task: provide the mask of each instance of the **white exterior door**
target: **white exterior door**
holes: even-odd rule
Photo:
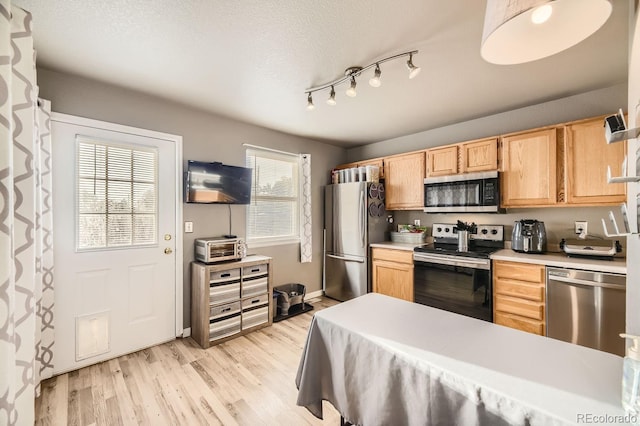
[[[55,346],[54,373],[61,373],[112,358],[173,339],[182,332],[182,243],[178,225],[181,220],[181,137],[54,113],[52,122],[53,168],[54,262],[56,273],[56,291]]]

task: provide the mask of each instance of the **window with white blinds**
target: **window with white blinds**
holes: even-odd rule
[[[157,151],[136,146],[128,146],[99,141],[78,136],[76,156],[77,201],[76,212],[76,249],[80,251],[100,249],[152,245],[157,243],[157,234],[158,198],[157,194],[158,156]]]
[[[295,241],[299,241],[299,216],[300,196],[299,173],[299,157],[295,154],[282,153],[252,148],[246,151],[246,166],[253,169],[253,176],[251,202],[247,210],[247,241],[256,244]]]

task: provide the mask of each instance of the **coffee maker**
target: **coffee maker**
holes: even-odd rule
[[[518,221],[515,221],[512,236],[512,250],[524,253],[545,253],[547,243],[546,232],[544,222],[532,219],[523,219]]]

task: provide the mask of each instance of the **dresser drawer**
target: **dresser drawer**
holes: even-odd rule
[[[268,264],[259,264],[261,265],[248,266],[243,268],[242,273],[244,279],[260,276],[266,275],[268,272]]]
[[[221,305],[211,306],[209,316],[210,320],[216,319],[240,313],[241,309],[241,304],[239,300],[235,302]]]
[[[240,268],[233,269],[213,272],[210,273],[210,281],[209,279],[210,284],[215,284],[227,282],[235,281],[240,279]]]
[[[236,315],[226,319],[210,321],[209,328],[209,337],[210,341],[219,339],[233,335],[241,331],[241,314]]]
[[[260,277],[262,278],[245,279],[242,283],[242,298],[252,297],[258,295],[264,294],[268,292],[268,277]]]
[[[248,310],[242,310],[242,330],[253,327],[258,325],[267,323],[269,319],[269,311],[268,306],[265,306],[254,309]]]
[[[242,310],[246,310],[255,307],[263,306],[268,305],[269,301],[269,296],[267,292],[263,294],[258,296],[247,298],[242,300],[241,304]]]
[[[209,290],[209,303],[215,305],[227,303],[231,302],[236,301],[240,298],[240,282],[233,283],[221,285],[210,285]]]
[[[544,305],[541,303],[510,297],[509,296],[495,295],[495,311],[499,311],[518,315],[535,320],[544,321]]]

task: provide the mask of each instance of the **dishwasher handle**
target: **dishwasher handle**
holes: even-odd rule
[[[599,287],[613,289],[621,290],[625,290],[626,286],[621,284],[617,284],[598,282],[590,280],[579,279],[577,278],[572,278],[561,276],[549,274],[547,279],[550,281],[557,281],[572,284],[576,284],[594,287]]]

